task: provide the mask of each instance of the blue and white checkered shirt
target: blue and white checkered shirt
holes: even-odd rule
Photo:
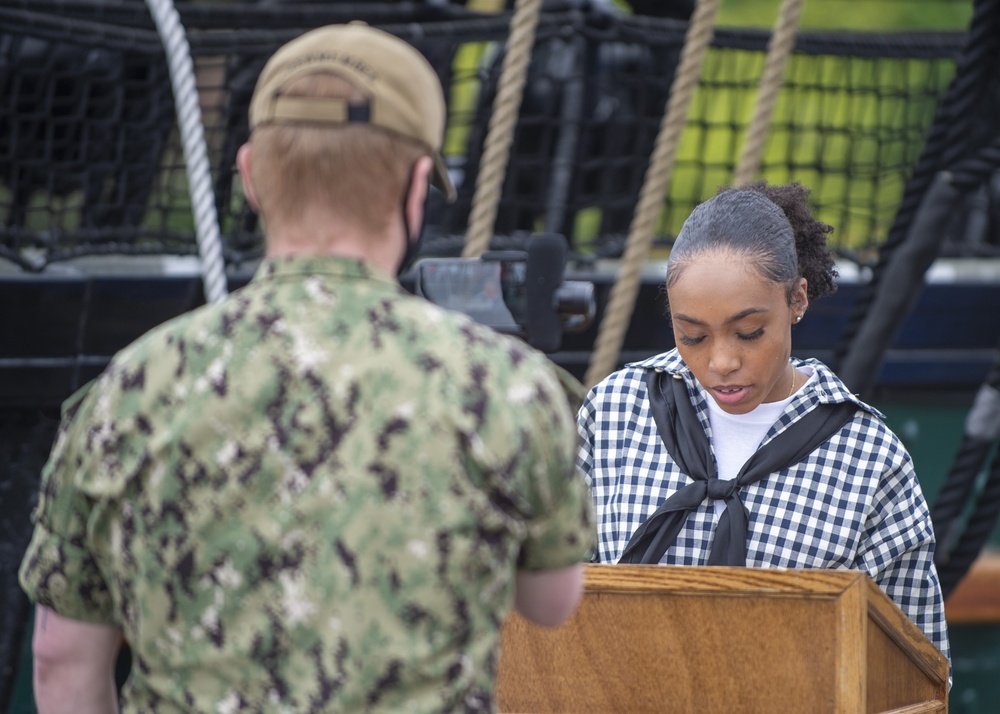
[[[950,654],[942,594],[933,561],[934,539],[930,516],[908,452],[875,409],[858,400],[829,368],[817,360],[792,360],[797,366],[811,366],[817,374],[794,398],[765,437],[764,444],[819,403],[854,402],[860,407],[854,419],[800,463],[742,488],[740,494],[748,512],[747,567],[853,569],[865,571],[950,660]],[[597,561],[616,564],[635,529],[667,498],[691,481],[667,454],[647,405],[646,370],[660,368],[683,377],[700,421],[712,441],[706,393],[674,349],[613,373],[590,391],[577,419],[582,442],[578,463],[591,484],[598,527]],[[660,562],[669,565],[706,565],[717,519],[713,505],[708,498],[697,510],[690,513],[677,537]]]

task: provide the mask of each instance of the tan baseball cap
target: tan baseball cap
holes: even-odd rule
[[[420,52],[399,38],[361,22],[326,26],[308,32],[282,46],[267,62],[259,77],[250,103],[249,122],[251,131],[258,126],[277,123],[305,123],[337,125],[354,122],[367,123],[417,141],[426,146],[434,162],[434,181],[451,202],[455,197],[455,189],[443,161],[441,153],[447,116],[443,90],[434,69]],[[284,89],[297,79],[315,72],[332,72],[349,81],[368,97],[368,104],[350,104],[344,99],[285,96]]]

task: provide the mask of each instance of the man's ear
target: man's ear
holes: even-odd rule
[[[430,176],[433,169],[433,162],[429,156],[423,156],[418,159],[413,168],[410,183],[409,192],[405,200],[405,211],[409,235],[418,235],[424,219],[424,208],[429,188]]]
[[[239,171],[244,194],[248,203],[255,214],[260,212],[259,205],[254,187],[251,178],[251,161],[252,147],[250,143],[245,143],[239,148],[236,159],[237,167]]]

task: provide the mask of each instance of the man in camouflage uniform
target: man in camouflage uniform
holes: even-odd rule
[[[252,137],[237,158],[248,199],[266,221],[266,257],[250,284],[225,300],[167,322],[121,352],[95,384],[66,403],[65,418],[43,477],[34,536],[21,568],[21,583],[37,605],[34,639],[36,696],[42,712],[108,712],[114,708],[113,664],[122,637],[132,649],[133,667],[122,694],[126,712],[491,711],[499,626],[512,605],[529,619],[555,626],[572,612],[581,591],[581,561],[594,541],[590,496],[574,465],[577,437],[567,396],[548,359],[523,344],[404,292],[393,277],[419,233],[429,182],[454,193],[439,156],[445,118],[443,92],[430,65],[409,45],[361,23],[316,29],[280,49],[261,74],[250,110]]]

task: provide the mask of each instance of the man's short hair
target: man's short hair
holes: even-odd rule
[[[280,48],[268,61],[260,75],[250,104],[249,119],[251,131],[270,126],[319,127],[373,127],[422,146],[434,162],[434,180],[450,201],[456,194],[441,155],[447,116],[444,93],[436,72],[420,52],[399,38],[360,22],[345,25],[330,25],[307,32]],[[310,91],[299,80],[317,74],[331,74],[343,79],[354,92]]]
[[[413,166],[420,157],[428,154],[427,148],[419,142],[367,124],[346,124],[334,127],[304,123],[273,123],[256,127],[252,136],[253,155],[251,177],[264,219],[279,224],[294,220],[311,206],[323,206],[369,233],[381,234],[399,213]],[[340,77],[327,73],[313,73],[299,78],[286,88],[287,96],[350,98],[357,95],[357,89]]]

